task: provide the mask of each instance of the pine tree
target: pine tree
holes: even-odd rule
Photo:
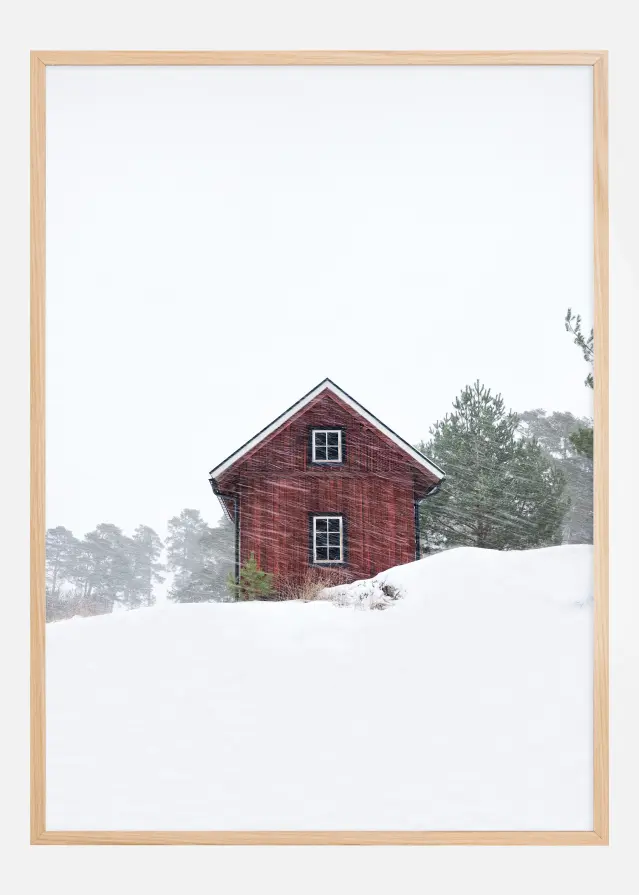
[[[547,414],[543,409],[534,409],[520,414],[520,432],[529,437],[535,437],[544,451],[548,454],[564,473],[566,480],[566,493],[571,501],[562,523],[564,543],[593,543],[593,474],[591,421],[585,418],[578,418],[568,412]],[[579,441],[590,439],[590,451],[586,448],[577,448],[574,443],[575,438]]]
[[[63,587],[72,577],[79,547],[79,542],[73,535],[71,531],[61,526],[46,530],[46,577],[47,591],[53,598],[57,597]]]
[[[253,551],[245,562],[240,571],[237,583],[230,572],[228,582],[229,589],[235,594],[236,599],[241,601],[267,598],[273,593],[273,576],[259,568]]]
[[[573,341],[580,349],[586,362],[593,368],[594,362],[594,329],[591,328],[589,335],[584,336],[582,329],[582,320],[580,315],[574,315],[569,307],[564,320],[566,331],[570,332],[574,337]],[[570,439],[576,451],[592,460],[594,447],[593,428],[592,424],[586,424],[571,434]],[[587,387],[594,388],[594,377],[591,369],[584,382]]]
[[[561,522],[567,509],[564,475],[542,449],[536,439],[523,437],[518,433],[519,417],[506,409],[501,395],[494,395],[477,381],[473,386],[467,386],[453,403],[453,411],[431,429],[431,441],[418,447],[446,470],[447,476],[438,494],[429,497],[420,504],[422,541],[428,551],[463,545],[494,549],[523,549],[561,543]]]
[[[224,524],[216,528],[210,527],[202,518],[198,510],[184,509],[179,515],[168,521],[167,552],[167,565],[174,577],[167,597],[177,602],[192,602],[223,601],[229,598],[225,577],[233,562],[233,529],[231,525]]]
[[[75,613],[76,602],[74,592],[76,573],[80,543],[67,528],[60,526],[46,530],[46,609],[47,621],[56,620],[72,617]]]
[[[125,536],[120,528],[110,523],[101,523],[92,531],[86,534],[80,545],[78,560],[77,578],[81,582],[78,597],[80,614],[91,615],[107,613],[112,611],[116,603],[123,603],[126,590],[131,577],[131,539]]]
[[[154,584],[163,582],[164,578],[162,573],[165,567],[159,560],[163,549],[163,541],[152,528],[144,525],[138,525],[129,544],[130,576],[124,591],[123,602],[127,608],[136,608],[142,606],[150,606],[155,603]]]
[[[594,363],[594,331],[591,327],[590,333],[585,337],[582,330],[582,319],[580,315],[574,315],[569,307],[564,320],[566,331],[570,332],[573,336],[574,344],[578,346],[582,352],[584,359],[592,367]],[[594,388],[594,380],[592,372],[589,372],[584,382],[587,387]]]
[[[594,432],[592,426],[585,426],[570,435],[570,440],[573,446],[578,453],[586,457],[591,461],[593,460],[594,448]]]

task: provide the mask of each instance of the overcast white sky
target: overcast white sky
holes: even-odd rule
[[[164,533],[166,520],[186,506],[199,508],[211,523],[221,514],[207,481],[207,471],[327,375],[408,440],[416,443],[446,411],[462,387],[478,378],[503,396],[509,406],[592,414],[592,393],[582,385],[588,368],[562,326],[568,305],[581,312],[588,327],[592,317],[592,235],[591,68],[582,67],[203,67],[47,67],[47,525],[64,524],[79,536],[104,520],[130,531],[141,521]]]

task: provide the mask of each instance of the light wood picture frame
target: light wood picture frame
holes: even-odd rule
[[[31,842],[35,844],[212,844],[507,845],[604,845],[609,843],[608,654],[608,98],[607,53],[603,51],[389,51],[175,52],[125,51],[33,51],[31,57],[31,463]],[[593,770],[594,822],[592,831],[259,831],[128,831],[106,830],[51,831],[46,829],[45,628],[45,295],[46,98],[45,93],[47,66],[74,66],[566,66],[591,66],[593,70],[594,302],[595,375],[594,506],[594,689]]]

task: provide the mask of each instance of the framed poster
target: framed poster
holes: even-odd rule
[[[605,52],[299,52],[113,53],[68,51],[32,54],[32,841],[36,843],[606,844],[608,840],[607,62]]]

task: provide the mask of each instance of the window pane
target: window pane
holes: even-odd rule
[[[328,460],[337,461],[339,460],[339,450],[337,446],[328,446],[328,453],[327,458]]]
[[[329,446],[337,446],[339,441],[339,432],[329,432],[327,436],[327,442]]]
[[[314,517],[313,523],[314,549],[314,562],[343,562],[342,543],[341,517]]]
[[[314,433],[315,442],[316,446],[326,446],[327,440],[327,432],[319,430]]]
[[[319,460],[319,461],[327,459],[327,450],[325,446],[316,446],[315,451],[315,460]]]

